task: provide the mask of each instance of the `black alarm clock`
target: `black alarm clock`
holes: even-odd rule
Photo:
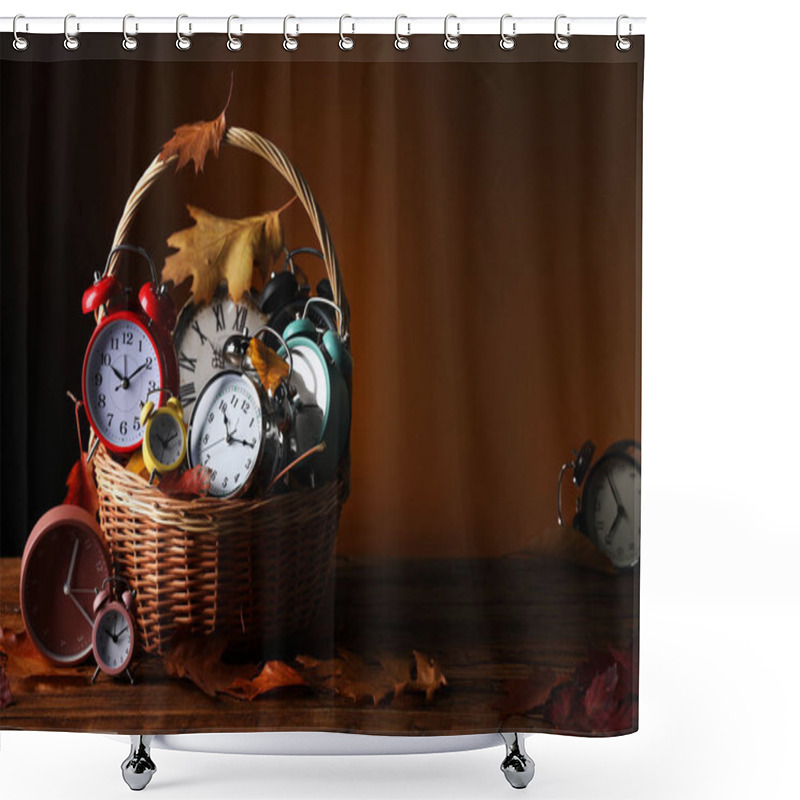
[[[336,331],[337,323],[336,314],[330,308],[320,304],[315,304],[306,309],[307,302],[311,296],[311,287],[305,274],[295,262],[297,256],[307,254],[324,260],[323,252],[309,247],[302,247],[287,252],[283,271],[272,274],[261,295],[259,305],[262,312],[267,318],[269,327],[279,334],[283,334],[288,324],[305,316],[312,322],[315,328],[321,331]],[[330,283],[327,278],[318,282],[315,295],[332,301],[332,294]]]
[[[564,526],[562,510],[561,490],[564,473],[571,469],[573,486],[583,489],[576,499],[576,513],[573,520],[573,527],[588,537],[603,554],[619,569],[629,569],[638,564],[640,556],[641,456],[640,444],[632,440],[621,440],[610,446],[596,462],[592,464],[596,449],[593,441],[586,441],[572,460],[562,465],[558,480],[558,524]]]

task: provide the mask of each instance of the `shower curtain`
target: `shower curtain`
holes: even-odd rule
[[[458,49],[444,49],[440,36],[418,36],[402,51],[391,36],[356,36],[349,51],[334,36],[306,35],[289,51],[277,35],[248,38],[237,52],[223,35],[194,36],[189,49],[176,49],[174,34],[142,35],[135,50],[123,49],[118,34],[84,34],[73,51],[57,36],[32,36],[25,51],[1,35],[1,319],[0,728],[142,733],[308,730],[400,735],[469,734],[499,731],[613,735],[637,730],[640,539],[641,185],[643,37],[621,51],[610,36],[576,36],[563,51],[544,35],[522,37],[506,51],[495,36],[464,36]]]

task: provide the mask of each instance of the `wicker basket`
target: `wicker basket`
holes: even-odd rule
[[[309,626],[317,612],[331,574],[339,515],[349,488],[349,458],[344,458],[336,478],[316,488],[284,493],[257,500],[201,498],[182,500],[167,496],[115,461],[101,445],[94,458],[101,526],[118,569],[136,591],[136,616],[138,639],[146,652],[162,654],[178,628],[208,633],[218,629],[262,642],[299,634]],[[268,161],[291,185],[307,213],[320,244],[335,301],[343,310],[338,322],[340,335],[346,336],[350,317],[335,253],[323,216],[303,177],[277,147],[257,134],[233,127],[227,131],[224,142],[256,154]],[[145,171],[127,201],[115,235],[114,246],[124,243],[140,203],[157,178],[171,166],[175,156],[163,162],[157,157]],[[112,273],[116,268],[116,252],[109,267]]]

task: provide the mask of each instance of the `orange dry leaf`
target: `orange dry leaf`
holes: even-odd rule
[[[405,689],[424,692],[426,703],[431,701],[436,691],[441,687],[447,685],[446,679],[437,661],[433,658],[414,649],[416,676],[412,670],[412,677]]]
[[[267,661],[260,673],[252,679],[238,678],[225,691],[234,696],[243,699],[250,700],[279,688],[306,684],[305,680],[291,667],[280,661]]]
[[[21,678],[48,673],[52,668],[50,662],[40,652],[25,631],[17,633],[0,627],[0,652],[5,653],[8,659],[6,671],[9,677]]]
[[[283,232],[279,214],[283,209],[241,219],[229,219],[218,217],[194,206],[187,206],[189,213],[197,224],[171,234],[166,243],[179,251],[167,257],[162,275],[163,281],[172,280],[176,286],[191,276],[193,300],[197,304],[210,301],[222,281],[227,281],[228,292],[237,303],[251,287],[260,291],[271,263],[283,247]]]
[[[80,506],[94,516],[99,508],[97,492],[91,467],[88,461],[86,453],[81,453],[79,460],[74,464],[68,476],[66,483],[68,490],[63,503]]]
[[[69,390],[66,395],[73,401],[75,413],[76,428],[79,447],[79,459],[73,466],[68,476],[66,483],[68,491],[63,503],[82,507],[93,516],[97,513],[99,506],[97,491],[92,469],[89,463],[87,453],[83,452],[80,424],[80,410],[83,404]]]
[[[226,129],[225,113],[231,100],[233,84],[232,76],[229,96],[224,108],[216,119],[209,121],[203,121],[182,125],[175,129],[173,137],[165,143],[160,154],[159,158],[162,163],[174,155],[178,156],[176,172],[191,160],[194,164],[196,174],[203,170],[206,157],[211,149],[218,158],[220,145]]]
[[[259,376],[261,382],[270,397],[274,394],[281,382],[288,378],[289,372],[289,364],[278,355],[276,351],[269,347],[256,337],[250,340],[248,354]]]
[[[166,473],[160,480],[158,487],[162,492],[171,496],[203,496],[208,493],[211,470],[207,467],[198,465],[181,473],[173,472]]]
[[[130,457],[126,465],[127,470],[143,477],[149,478],[149,473],[145,465],[141,449],[137,449]]]

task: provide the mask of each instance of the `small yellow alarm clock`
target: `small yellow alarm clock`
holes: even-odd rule
[[[142,453],[145,466],[151,473],[150,484],[156,476],[178,469],[185,459],[187,447],[187,430],[184,422],[182,405],[179,400],[167,389],[156,389],[171,394],[165,405],[157,409],[149,399],[143,406],[140,415],[140,422],[144,430],[142,445]]]

